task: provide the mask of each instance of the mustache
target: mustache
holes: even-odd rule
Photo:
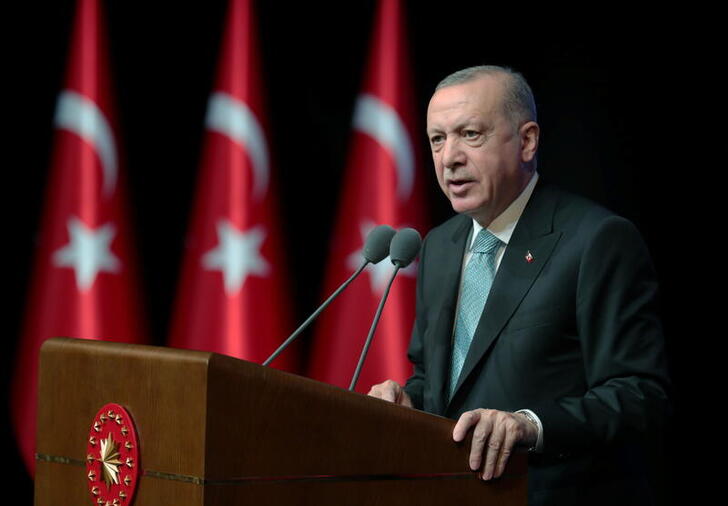
[[[444,176],[445,183],[461,183],[474,181],[476,178],[472,176],[472,175],[468,173],[447,174],[447,172]]]

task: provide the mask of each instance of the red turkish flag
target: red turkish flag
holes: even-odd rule
[[[357,100],[353,121],[353,134],[340,209],[333,239],[325,290],[328,295],[362,263],[361,251],[367,232],[377,224],[389,224],[395,228],[412,227],[424,234],[425,219],[420,164],[420,152],[415,141],[418,137],[407,45],[403,8],[400,1],[384,0],[379,3],[369,62],[363,88]],[[348,388],[377,306],[394,267],[388,258],[366,270],[322,315],[316,334],[309,373],[314,378],[343,387]],[[411,375],[411,368],[406,352],[414,318],[416,267],[414,263],[399,273],[393,285],[356,388],[360,392],[367,392],[371,385],[388,378],[403,382]]]
[[[12,392],[12,417],[22,456],[31,473],[34,472],[38,361],[39,348],[47,338],[60,336],[128,342],[146,342],[146,326],[142,324],[139,300],[140,293],[125,206],[125,185],[112,100],[105,31],[100,3],[96,0],[78,0],[65,87],[59,96],[56,109],[54,150],[25,323],[19,347]]]
[[[256,24],[249,0],[231,0],[229,10],[216,86],[209,100],[206,121],[205,144],[197,191],[169,346],[218,352],[256,362],[263,362],[285,338],[291,327],[290,306],[275,199],[276,191],[266,126],[256,36]],[[273,366],[290,370],[294,368],[294,358],[289,349]]]

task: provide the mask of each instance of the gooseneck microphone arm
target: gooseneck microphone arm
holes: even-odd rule
[[[411,228],[404,228],[396,233],[391,240],[389,251],[389,257],[395,268],[387,286],[383,294],[376,312],[358,363],[348,390],[353,391],[355,387],[381,316],[382,311],[390,290],[392,284],[396,276],[400,269],[406,267],[412,262],[419,252],[421,245],[421,238],[418,232]]]
[[[388,254],[391,241],[395,235],[394,229],[387,225],[379,225],[370,231],[366,239],[362,252],[364,261],[354,274],[337,289],[313,314],[290,335],[262,365],[267,366],[298,337],[303,330],[353,281],[363,270],[370,263],[377,263],[384,259]]]
[[[353,377],[348,390],[353,391],[355,387],[365,360],[375,332],[377,327],[387,298],[392,284],[400,268],[400,265],[395,265],[395,268],[381,299],[377,309],[371,326],[363,348]]]
[[[290,335],[262,365],[267,366],[283,351],[293,342],[304,329],[308,327],[313,320],[349,285],[362,271],[370,262],[366,260],[351,277],[346,281],[313,313]]]

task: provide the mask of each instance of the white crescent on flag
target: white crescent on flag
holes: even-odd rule
[[[407,201],[412,191],[414,176],[414,152],[411,140],[406,128],[397,111],[371,94],[361,94],[357,100],[353,121],[354,128],[372,137],[385,149],[390,152],[395,161],[398,179],[397,196],[402,201]]]
[[[268,149],[263,129],[253,111],[243,102],[226,93],[217,92],[212,94],[209,100],[206,121],[207,128],[222,134],[243,147],[247,152],[252,162],[252,168],[254,173],[253,194],[258,199],[263,198],[267,190],[269,177],[269,158]]]
[[[104,114],[93,101],[78,93],[70,90],[65,90],[60,93],[57,104],[55,123],[58,128],[67,130],[76,134],[92,146],[100,159],[103,173],[103,191],[107,197],[113,194],[117,179],[117,150],[111,127]]]

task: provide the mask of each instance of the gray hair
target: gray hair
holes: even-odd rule
[[[531,88],[522,74],[508,67],[492,65],[482,65],[466,68],[452,73],[439,82],[434,91],[446,87],[466,83],[483,76],[505,76],[503,107],[503,111],[506,116],[513,124],[516,129],[525,122],[532,121],[537,121],[537,114],[535,100]]]

